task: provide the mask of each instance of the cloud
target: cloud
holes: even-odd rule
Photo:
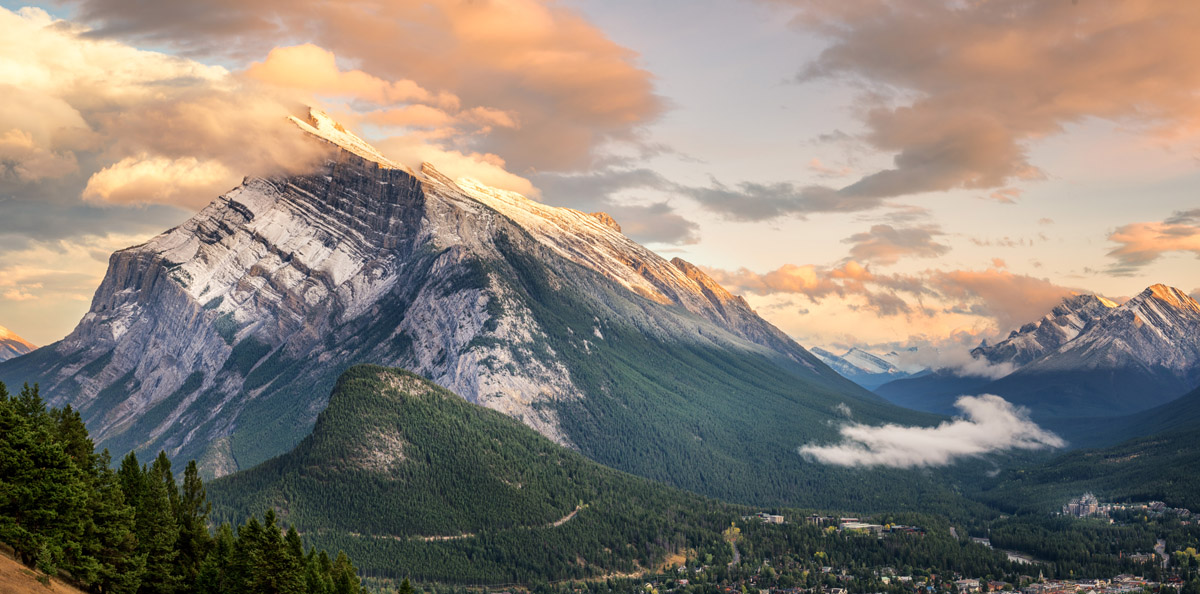
[[[881,274],[873,272],[869,266],[850,260],[837,266],[827,266],[787,264],[769,272],[759,273],[743,268],[734,271],[706,268],[708,274],[734,292],[747,292],[760,295],[802,294],[815,303],[832,295],[844,298],[856,297],[862,304],[860,308],[883,317],[906,315],[934,316],[940,311],[977,316],[989,320],[996,331],[1003,331],[1040,318],[1066,297],[1081,290],[1055,284],[1047,279],[1020,274],[997,268],[981,270],[929,270],[912,274]],[[942,304],[936,308],[925,300],[937,300]]]
[[[1040,427],[1029,419],[1028,412],[995,395],[961,396],[955,403],[965,416],[931,427],[915,427],[892,424],[877,426],[849,423],[840,428],[841,442],[833,445],[806,445],[799,448],[800,454],[816,462],[840,466],[883,466],[899,468],[912,468],[945,466],[967,457],[979,457],[992,453],[1015,449],[1032,450],[1062,447],[1066,445],[1060,437]]]
[[[1011,183],[1041,178],[1041,169],[1029,159],[1029,147],[1044,137],[1062,133],[1068,125],[1095,118],[1116,122],[1131,130],[1168,140],[1197,133],[1200,115],[1193,91],[1200,86],[1200,42],[1193,32],[1200,26],[1200,7],[1188,2],[1047,2],[1040,0],[981,2],[897,0],[848,3],[837,0],[762,0],[792,15],[798,28],[828,41],[818,57],[800,69],[797,80],[838,79],[862,88],[863,140],[873,149],[894,155],[892,167],[868,174],[846,187],[823,189],[864,208],[880,198],[954,189],[997,189],[991,196],[1002,201],[1016,198]]]
[[[242,177],[232,172],[217,161],[200,161],[191,157],[175,159],[142,156],[126,158],[93,174],[88,181],[82,195],[85,200],[101,201],[111,203],[127,203],[140,204],[150,202],[185,205],[198,210],[212,201],[215,197],[236,186]]]
[[[451,178],[469,177],[494,187],[514,191],[527,196],[537,197],[539,192],[528,179],[509,172],[503,159],[494,154],[466,153],[456,150],[447,150],[426,142],[418,136],[409,135],[393,137],[374,144],[377,148],[391,159],[406,164],[415,169],[423,162],[430,162],[441,172]]]
[[[847,176],[851,174],[853,170],[850,166],[836,167],[832,167],[827,165],[818,158],[813,158],[808,165],[808,169],[821,178],[839,178]]]
[[[91,182],[91,199],[124,203],[167,202],[193,208],[199,203],[194,182],[184,191],[166,195],[161,184],[164,173],[154,171],[151,163],[172,163],[171,173],[180,181],[196,182],[200,176],[211,180],[222,167],[237,174],[223,174],[223,186],[243,175],[262,175],[305,167],[324,150],[295,131],[285,118],[295,105],[263,89],[247,84],[224,69],[154,52],[142,51],[111,41],[87,37],[87,30],[52,18],[40,9],[26,8],[16,13],[0,8],[0,26],[6,34],[0,42],[0,78],[6,99],[5,109],[0,112],[0,181],[6,194],[18,198],[39,194],[35,186],[49,180],[98,177]]]
[[[21,183],[36,182],[46,178],[58,178],[74,172],[78,169],[77,159],[71,151],[56,152],[37,143],[30,132],[15,128],[0,134],[0,164],[3,168],[0,172],[0,179]]]
[[[295,89],[318,95],[338,95],[367,101],[380,105],[389,105],[413,103],[430,104],[449,109],[457,109],[460,104],[459,98],[448,92],[432,93],[413,81],[406,79],[388,81],[359,70],[341,71],[337,65],[335,54],[311,43],[296,46],[272,48],[264,61],[251,64],[244,72],[247,77],[273,85]]]
[[[1140,268],[1153,262],[1165,254],[1173,252],[1182,252],[1200,256],[1200,209],[1177,212],[1161,222],[1138,222],[1121,226],[1108,236],[1109,241],[1120,245],[1108,252],[1108,256],[1117,260],[1117,264],[1110,271],[1117,274],[1131,275]]]
[[[1047,279],[992,268],[981,271],[960,270],[931,272],[927,276],[930,287],[945,299],[959,302],[974,313],[994,319],[1000,329],[1015,328],[1027,322],[1039,319],[1068,296],[1086,291],[1076,288],[1060,286]]]
[[[934,236],[943,234],[937,226],[928,226],[905,228],[898,228],[885,224],[871,226],[870,231],[853,234],[842,242],[851,244],[850,257],[862,263],[872,263],[884,265],[893,264],[903,257],[910,256],[929,258],[941,256],[950,250],[949,246],[937,243],[933,240]]]
[[[764,184],[745,181],[732,188],[714,179],[709,186],[680,187],[679,191],[695,200],[707,209],[738,221],[765,221],[789,215],[803,215],[825,212],[853,212],[873,209],[883,204],[882,198],[873,196],[849,195],[827,187],[818,185],[800,186],[786,182]]]
[[[256,73],[276,82],[283,81],[313,90],[354,88],[359,95],[374,94],[377,104],[405,96],[426,104],[419,90],[457,98],[462,105],[488,107],[519,123],[520,127],[499,127],[467,148],[474,152],[502,154],[515,171],[580,169],[589,166],[596,148],[612,140],[636,140],[641,127],[659,117],[666,103],[654,93],[651,74],[637,65],[637,54],[614,42],[575,11],[552,0],[511,0],[503,2],[462,2],[458,0],[385,0],[366,4],[326,2],[322,0],[217,0],[205,3],[165,2],[149,6],[138,0],[73,0],[78,16],[96,26],[89,36],[126,39],[175,48],[190,54],[245,60],[281,47]],[[316,73],[299,72],[295,66],[301,56],[318,59]],[[337,68],[337,61],[355,65],[353,70]],[[312,46],[296,46],[301,38]],[[338,58],[332,64],[326,51]]]

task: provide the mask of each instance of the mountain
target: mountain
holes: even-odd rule
[[[1157,284],[1091,322],[1073,339],[1013,373],[990,384],[985,388],[1016,403],[1030,407],[1038,418],[1058,418],[1125,415],[1166,403],[1200,385],[1200,304],[1178,289]]]
[[[427,380],[407,372],[372,366],[355,366],[341,376],[310,434],[292,451],[252,468],[207,484],[214,519],[237,522],[266,508],[278,509],[283,523],[293,523],[307,539],[331,550],[346,550],[365,574],[454,583],[528,583],[532,580],[579,579],[661,565],[667,554],[690,549],[722,559],[730,556],[720,532],[750,510],[720,503],[601,466],[500,413],[474,405]]]
[[[846,407],[862,422],[934,423],[937,419],[895,407],[838,375],[691,264],[679,259],[667,261],[621,234],[609,217],[549,206],[466,179],[452,181],[427,165],[418,173],[396,165],[319,112],[296,124],[329,146],[329,159],[310,175],[248,179],[178,227],[114,255],[89,312],[66,339],[0,365],[0,382],[39,381],[51,402],[80,409],[98,445],[116,452],[166,450],[176,461],[197,458],[206,476],[222,476],[286,452],[307,435],[341,372],[355,363],[373,363],[412,370],[476,403],[512,416],[551,439],[606,465],[701,493],[740,501],[817,503],[838,497],[872,507],[888,498],[861,480],[846,479],[834,487],[819,482],[832,471],[803,461],[795,448],[810,441],[834,439]]]
[[[1077,296],[1069,298],[1040,321],[1025,326],[996,345],[982,345],[972,353],[997,365],[1014,365],[1017,369],[998,379],[961,378],[950,372],[886,384],[875,391],[892,402],[931,412],[947,412],[957,394],[993,393],[1030,409],[1034,419],[1048,423],[1053,428],[1070,429],[1078,420],[1096,417],[1121,417],[1162,405],[1200,385],[1200,305],[1184,292],[1157,283],[1120,306],[1097,296]]]
[[[813,347],[810,352],[844,377],[867,389],[872,390],[881,385],[894,380],[911,377],[917,374],[905,372],[898,367],[899,355],[893,351],[881,356],[853,347],[840,356],[820,347]]]
[[[33,351],[36,347],[32,344],[26,341],[6,328],[0,326],[0,361],[4,361]]]
[[[972,356],[985,359],[994,364],[1011,364],[1019,368],[1057,349],[1078,336],[1088,323],[1111,313],[1111,309],[1118,307],[1116,303],[1096,295],[1083,294],[1066,298],[1040,320],[1026,324],[1017,330],[1013,330],[1006,339],[993,345],[985,342],[971,351]]]

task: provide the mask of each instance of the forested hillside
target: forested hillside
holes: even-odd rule
[[[684,550],[703,551],[722,559],[729,554],[719,535],[744,510],[601,466],[554,443],[502,413],[479,407],[411,373],[372,366],[357,366],[344,373],[310,435],[293,452],[211,483],[214,517],[236,521],[262,507],[274,507],[317,545],[348,550],[368,574],[462,583],[500,583],[581,578],[654,566],[669,554]]]
[[[108,451],[97,454],[79,414],[70,408],[46,408],[35,387],[26,386],[14,396],[0,382],[0,542],[12,548],[21,562],[51,575],[58,575],[88,590],[106,593],[222,594],[232,592],[262,592],[328,594],[353,594],[361,590],[355,568],[343,553],[333,559],[324,551],[306,550],[294,529],[284,535],[273,511],[268,510],[262,522],[251,516],[235,533],[228,523],[219,527],[215,539],[210,533],[206,492],[194,462],[188,463],[180,486],[165,454],[160,454],[151,465],[141,465],[133,453],[123,459],[118,470],[111,469]]]

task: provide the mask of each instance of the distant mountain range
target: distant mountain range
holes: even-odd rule
[[[37,347],[22,338],[6,328],[0,326],[0,361],[4,361],[33,351]]]
[[[0,365],[0,382],[38,381],[51,402],[80,409],[97,444],[116,453],[165,451],[176,460],[198,459],[205,476],[223,476],[289,451],[308,435],[341,373],[353,364],[372,363],[411,370],[475,403],[510,415],[548,438],[609,466],[724,500],[867,508],[929,500],[941,487],[884,471],[871,476],[808,462],[796,453],[801,444],[834,440],[848,408],[861,423],[932,424],[938,418],[897,407],[842,377],[688,262],[662,258],[624,236],[610,216],[552,207],[467,179],[451,180],[427,164],[419,173],[394,163],[318,111],[296,125],[330,150],[327,161],[308,175],[248,179],[180,226],[114,255],[90,310],[71,334],[61,341]],[[884,493],[875,481],[906,485]]]
[[[924,372],[909,373],[899,369],[899,354],[893,351],[882,355],[877,355],[856,347],[851,348],[840,356],[820,347],[813,347],[810,351],[839,374],[867,389],[872,390],[886,383],[919,375]]]
[[[996,345],[983,344],[972,353],[997,365],[1011,364],[1016,370],[998,379],[962,377],[946,370],[919,378],[901,380],[880,386],[876,392],[895,403],[926,411],[951,413],[954,399],[961,394],[994,393],[1029,409],[1037,420],[1069,428],[1075,420],[1102,417],[1121,417],[1163,405],[1200,385],[1200,305],[1183,291],[1160,284],[1151,286],[1120,306],[1099,296],[1083,295],[1068,298],[1041,320],[1026,325]]]

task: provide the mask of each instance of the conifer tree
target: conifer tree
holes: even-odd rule
[[[75,556],[83,523],[82,510],[87,494],[82,472],[57,438],[55,428],[39,396],[37,386],[30,388],[27,384],[15,399],[6,394],[0,406],[0,540],[12,547],[24,564],[35,564],[42,570],[53,574],[65,556]]]
[[[161,462],[166,456],[160,456],[150,468],[144,470],[142,482],[143,495],[136,512],[136,530],[138,538],[139,552],[146,555],[144,580],[139,592],[146,594],[174,594],[181,580],[176,572],[178,552],[176,548],[179,531],[171,501],[171,492],[175,491],[173,479],[170,475],[169,462],[164,466]],[[171,485],[168,489],[168,477]]]
[[[95,460],[94,487],[89,507],[90,529],[88,540],[89,552],[97,561],[97,575],[94,582],[100,591],[118,594],[131,594],[137,591],[141,583],[146,558],[138,552],[135,528],[135,510],[126,502],[117,474],[110,468],[110,454],[106,448]]]
[[[333,563],[332,572],[335,594],[358,594],[360,590],[360,583],[355,570],[348,557],[344,552],[339,551],[336,559]]]
[[[196,579],[211,543],[211,539],[207,526],[207,518],[212,506],[207,502],[205,490],[199,475],[196,463],[192,459],[185,468],[182,490],[179,500],[177,521],[179,528],[178,548],[179,552],[179,573],[186,584]]]
[[[196,591],[200,594],[222,594],[228,592],[242,591],[242,584],[235,581],[239,574],[234,567],[234,558],[236,546],[232,529],[228,523],[221,525],[203,562],[196,580]]]

